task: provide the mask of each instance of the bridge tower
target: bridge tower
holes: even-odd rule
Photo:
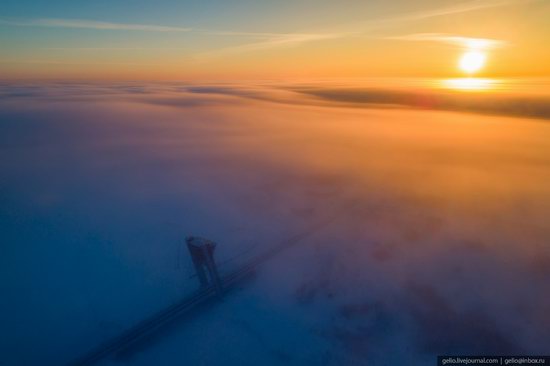
[[[191,256],[201,287],[206,288],[212,286],[217,294],[221,296],[223,291],[221,281],[214,259],[214,251],[217,243],[204,238],[195,236],[190,236],[186,238],[187,246]]]

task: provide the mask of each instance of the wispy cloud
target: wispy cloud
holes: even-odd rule
[[[53,60],[29,59],[6,59],[4,60],[0,59],[0,64],[35,64],[58,65],[120,65],[143,66],[165,66],[165,64],[155,63],[146,63],[124,62],[106,62],[84,61],[75,61]]]
[[[282,47],[294,46],[310,42],[357,36],[362,36],[373,30],[431,18],[498,7],[521,2],[529,2],[541,0],[472,0],[449,6],[395,15],[384,18],[366,20],[352,27],[346,26],[346,30],[339,30],[331,32],[298,32],[280,33],[258,32],[246,32],[227,30],[213,30],[196,28],[173,26],[109,22],[80,19],[52,19],[48,18],[34,19],[0,19],[0,25],[5,25],[27,27],[43,27],[74,28],[106,30],[165,32],[186,32],[204,35],[249,38],[256,39],[252,42],[215,50],[198,55],[199,59],[205,56],[212,56]],[[484,39],[477,39],[434,33],[423,33],[387,38],[414,41],[435,41],[458,45],[476,41],[485,42],[487,47],[499,47],[504,45],[504,41]]]
[[[44,47],[40,50],[64,51],[141,51],[145,50],[146,51],[150,50],[152,51],[156,50],[160,51],[171,50],[177,51],[183,49],[180,47]]]
[[[291,34],[278,34],[267,37],[260,41],[229,47],[219,49],[209,52],[202,53],[196,57],[199,59],[206,58],[212,56],[218,56],[238,53],[252,51],[275,48],[282,47],[290,47],[299,45],[304,43],[338,38],[342,38],[345,34],[341,33],[321,33],[317,34],[313,33],[309,34],[304,34],[298,33],[294,34],[290,33]]]
[[[367,32],[379,29],[416,21],[449,15],[457,14],[510,5],[515,3],[537,1],[539,0],[473,0],[444,7],[395,15],[384,18],[370,19],[362,22],[352,27],[347,26],[345,31],[341,30],[330,33],[290,34],[252,33],[226,32],[211,32],[211,34],[226,35],[240,35],[255,36],[266,39],[260,41],[226,48],[202,54],[198,57],[221,55],[265,49],[284,46],[298,45],[304,43],[324,40],[358,36],[364,36]],[[495,41],[489,45],[497,46],[498,40],[488,40],[483,39],[483,41]],[[463,36],[462,41],[467,40]],[[460,40],[456,39],[453,41],[457,42]]]
[[[78,19],[51,19],[26,19],[22,20],[0,19],[0,24],[6,25],[28,27],[46,27],[69,28],[94,29],[99,30],[115,30],[138,31],[161,32],[188,32],[192,30],[191,28],[178,27],[158,25],[136,24],[128,23],[118,23]]]
[[[334,38],[339,35],[332,34],[288,33],[249,32],[201,29],[186,27],[123,23],[118,23],[79,19],[25,19],[21,20],[5,19],[0,19],[0,25],[4,25],[24,27],[43,27],[66,28],[74,28],[104,30],[139,31],[160,32],[191,32],[195,34],[230,37],[254,38],[262,41],[224,49],[217,50],[216,52],[235,52],[268,48],[280,46],[289,46],[311,41],[323,39]],[[54,47],[53,49],[62,50],[62,49],[85,50],[106,50],[113,49],[119,50],[138,49],[136,48],[114,48],[104,47],[92,48],[83,47],[76,48]]]
[[[542,0],[472,0],[470,1],[462,2],[447,6],[416,11],[389,16],[384,18],[368,19],[359,23],[354,25],[353,31],[359,33],[363,33],[371,30],[399,25],[405,23],[418,21],[450,15],[472,12],[480,10],[495,8],[514,4],[540,1]]]
[[[427,10],[409,13],[394,18],[390,18],[387,20],[419,20],[429,18],[442,16],[462,13],[485,9],[498,7],[521,2],[527,2],[532,0],[474,0],[458,3],[450,6]]]
[[[211,53],[220,54],[249,51],[277,47],[290,46],[317,40],[339,37],[340,35],[335,34],[289,33],[251,32],[199,29],[184,27],[107,22],[91,20],[77,19],[25,19],[21,20],[5,19],[0,19],[0,25],[5,25],[23,27],[77,28],[84,29],[107,30],[136,31],[163,32],[190,32],[196,34],[215,36],[248,38],[252,38],[258,40],[252,43],[216,50]],[[143,48],[107,47],[53,47],[47,49],[54,50],[136,50]],[[205,53],[198,57],[206,55],[210,53]]]
[[[289,33],[284,33],[262,32],[248,32],[236,31],[218,30],[198,29],[194,29],[195,32],[201,34],[217,36],[226,36],[230,37],[231,36],[242,37],[255,38],[266,39],[279,37],[292,36],[296,36],[301,35],[306,36],[309,34]]]
[[[442,33],[416,33],[404,35],[383,37],[384,39],[405,41],[422,42],[437,42],[465,48],[486,49],[491,49],[500,48],[505,46],[509,43],[507,41],[494,39],[466,37]]]

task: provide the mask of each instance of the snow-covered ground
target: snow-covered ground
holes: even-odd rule
[[[254,280],[227,296],[223,302],[177,327],[131,357],[112,363],[134,365],[364,365],[432,365],[436,354],[549,353],[550,334],[550,126],[546,120],[513,117],[394,107],[392,97],[386,106],[359,105],[310,88],[272,85],[99,84],[49,84],[35,85],[3,85],[0,91],[0,325],[0,365],[61,365],[191,291],[197,286],[183,242],[186,235],[201,235],[220,243],[216,255],[223,272],[322,221],[333,220],[307,239],[263,265]]]

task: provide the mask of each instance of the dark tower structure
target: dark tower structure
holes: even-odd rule
[[[212,286],[218,295],[222,296],[222,286],[221,281],[214,259],[214,251],[217,243],[204,238],[193,236],[186,237],[187,246],[191,256],[198,277],[202,288],[206,288]]]

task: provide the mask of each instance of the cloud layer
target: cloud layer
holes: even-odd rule
[[[220,242],[216,254],[223,273],[316,225],[317,230],[302,243],[261,266],[255,279],[194,320],[184,323],[124,361],[131,365],[182,364],[340,365],[384,364],[432,365],[439,353],[545,353],[548,345],[550,322],[548,224],[550,194],[549,125],[541,120],[407,108],[370,108],[374,105],[404,104],[402,94],[332,92],[337,86],[230,84],[191,85],[178,83],[55,83],[36,85],[3,85],[0,100],[0,240],[3,244],[0,283],[5,300],[0,303],[0,353],[7,364],[61,365],[196,288],[191,264],[182,249],[182,239],[189,234],[202,235]]]

